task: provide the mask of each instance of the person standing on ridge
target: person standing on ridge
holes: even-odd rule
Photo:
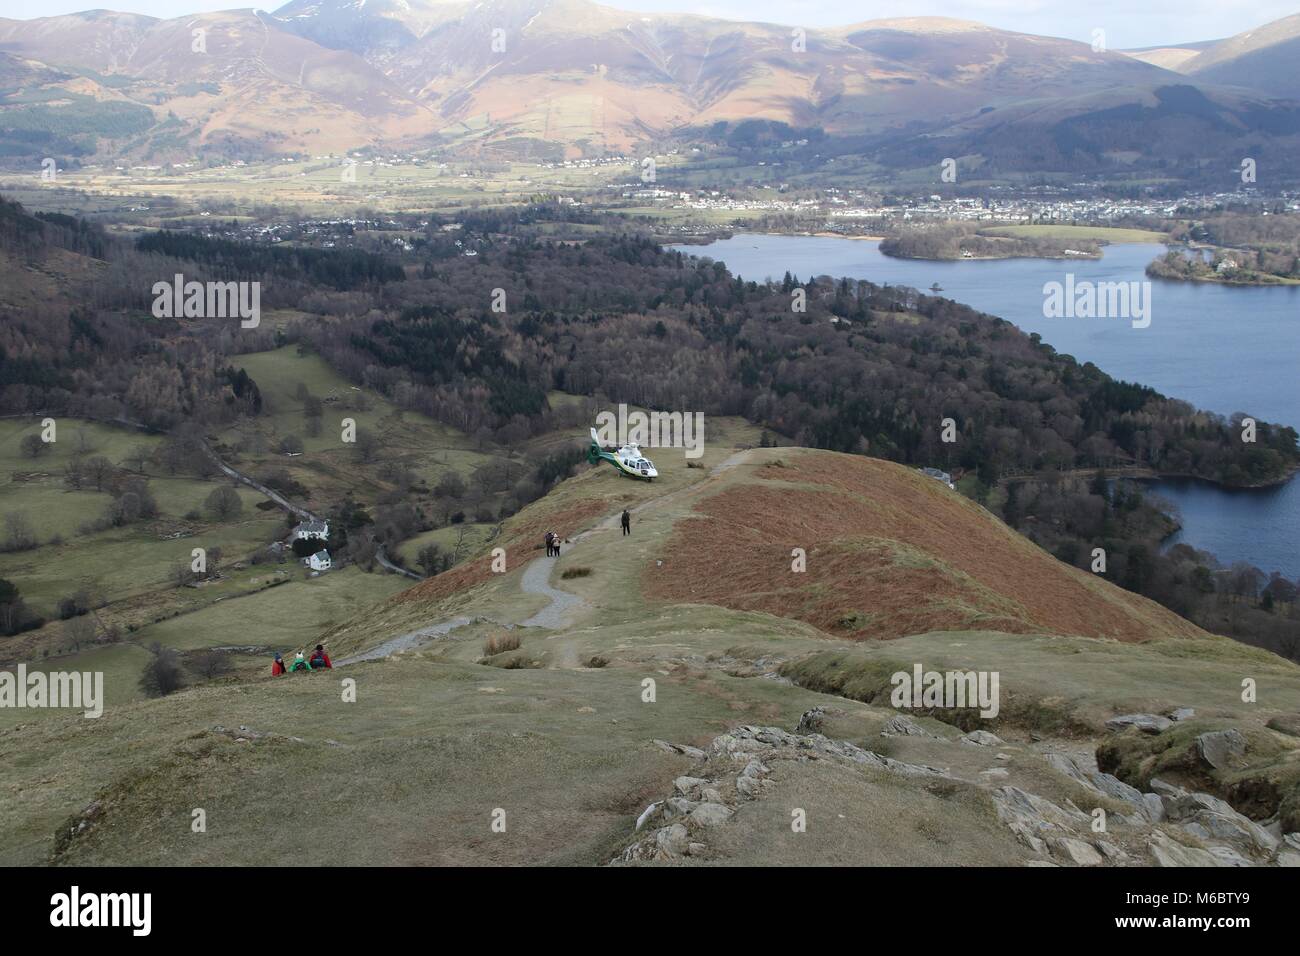
[[[625,536],[630,534],[630,512],[625,508],[621,516],[621,522],[622,532]]]

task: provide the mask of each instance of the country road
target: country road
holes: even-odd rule
[[[549,598],[550,603],[531,617],[521,623],[523,627],[541,627],[559,630],[564,626],[569,611],[586,603],[580,597],[551,585],[550,578],[554,560],[543,557],[534,559],[527,568],[521,579],[521,590],[526,593],[539,595]]]
[[[380,545],[376,551],[375,558],[379,564],[390,572],[402,575],[417,581],[421,581],[425,580],[422,576],[405,568],[399,566],[390,561],[387,557],[384,546]]]

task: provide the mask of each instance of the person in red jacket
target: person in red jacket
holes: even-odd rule
[[[281,654],[277,652],[275,655],[272,668],[272,676],[278,676],[284,674],[286,669],[282,659]]]
[[[315,646],[315,650],[309,661],[312,668],[317,669],[321,667],[332,669],[332,663],[324,649],[322,643]]]

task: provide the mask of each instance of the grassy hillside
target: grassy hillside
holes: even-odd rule
[[[1140,599],[1061,565],[937,482],[890,463],[797,449],[738,449],[750,435],[738,428],[709,442],[702,469],[661,451],[659,483],[632,482],[603,467],[587,470],[508,520],[492,546],[506,548],[505,573],[492,573],[487,549],[442,575],[365,608],[349,605],[377,595],[339,591],[320,618],[350,616],[323,631],[336,660],[415,630],[463,618],[469,622],[391,656],[305,676],[235,675],[155,701],[114,702],[97,722],[60,714],[0,731],[0,760],[13,769],[0,793],[0,861],[19,862],[210,864],[309,863],[605,863],[635,838],[635,819],[698,765],[688,750],[741,725],[793,727],[810,708],[822,706],[821,733],[912,765],[942,768],[943,783],[830,759],[772,760],[762,790],[724,825],[698,832],[699,848],[679,862],[819,862],[894,865],[950,862],[957,847],[973,862],[1016,864],[1039,858],[1000,821],[994,786],[1019,786],[1061,805],[1095,806],[1098,799],[1044,760],[1048,753],[1088,754],[1113,714],[1192,706],[1203,719],[1284,740],[1264,723],[1300,709],[1300,669],[1269,654],[1197,631]],[[995,750],[960,743],[953,725],[914,714],[928,736],[886,737],[888,674],[915,664],[1000,670],[1004,713],[989,725],[1003,740]],[[330,576],[192,614],[205,633],[156,624],[155,633],[185,647],[279,622],[291,587],[316,588]],[[1108,839],[1130,859],[1143,861],[1151,831],[1117,825]],[[863,610],[861,626],[849,632],[822,626],[829,607]],[[541,556],[540,531],[552,526],[568,539],[559,559]],[[808,569],[797,586],[786,582],[792,546],[808,549]],[[807,840],[789,839],[792,805],[809,813]],[[1258,704],[1242,703],[1239,682],[1248,675],[1262,688]],[[195,807],[207,812],[207,833],[190,831]],[[632,534],[619,533],[617,515],[632,510]],[[344,701],[344,678],[356,680],[356,703]],[[554,614],[553,591],[577,600]],[[505,811],[505,833],[491,830],[495,811]],[[1271,761],[1295,748],[1271,743]],[[520,626],[542,610],[546,626]],[[292,641],[311,641],[305,620]],[[518,639],[502,651],[487,640]]]
[[[669,543],[669,559],[646,574],[647,590],[656,597],[767,611],[806,620],[828,633],[854,640],[879,639],[938,630],[967,629],[1076,634],[1132,641],[1197,635],[1199,630],[1169,611],[1061,563],[996,520],[976,504],[914,470],[874,459],[785,449],[755,454],[749,480],[724,487],[695,506],[698,519],[683,523]],[[793,570],[792,550],[806,552],[806,571]],[[705,568],[723,561],[727,574],[709,575]]]

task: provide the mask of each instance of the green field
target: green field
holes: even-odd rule
[[[192,548],[221,548],[224,562],[238,560],[270,543],[283,532],[284,520],[280,511],[259,511],[251,506],[263,499],[255,491],[239,489],[244,503],[244,518],[225,525],[194,524],[194,534],[178,539],[165,539],[143,526],[112,529],[86,535],[75,535],[60,545],[46,545],[31,551],[0,555],[0,575],[16,582],[29,605],[43,613],[51,613],[58,599],[86,585],[104,594],[111,602],[168,586],[177,566],[190,563]]]
[[[273,650],[288,654],[310,648],[325,629],[357,614],[359,609],[374,604],[411,584],[410,580],[384,572],[368,573],[351,567],[309,578],[298,564],[290,563],[280,569],[288,582],[242,595],[227,588],[198,609],[140,629],[122,643],[86,649],[28,663],[28,671],[103,671],[106,707],[115,708],[146,697],[139,687],[140,673],[149,656],[146,648],[156,642],[184,653],[213,648],[239,648],[231,652],[236,674],[247,679],[268,672]],[[0,709],[0,728],[61,716],[60,711]],[[249,579],[268,581],[278,574],[265,566],[235,575],[247,587]],[[256,652],[245,650],[251,647],[267,648]],[[190,675],[191,683],[201,679]]]
[[[328,627],[356,615],[361,610],[412,584],[409,579],[380,571],[368,573],[352,566],[311,578],[304,575],[301,566],[288,563],[289,582],[242,597],[234,597],[216,602],[201,610],[143,628],[134,637],[144,645],[156,641],[179,650],[258,645],[286,653],[313,645],[318,635]]]
[[[1113,243],[1162,243],[1168,238],[1165,233],[1141,229],[1092,226],[1038,224],[991,227],[979,231],[984,235],[1017,238],[1049,238],[1065,240],[1088,240]]]
[[[114,602],[168,586],[176,566],[189,563],[192,548],[221,548],[226,562],[237,560],[268,543],[283,532],[283,514],[256,508],[264,497],[244,485],[236,489],[244,506],[239,519],[220,526],[203,517],[189,518],[222,481],[145,473],[161,514],[126,527],[91,530],[82,527],[102,516],[112,499],[107,492],[68,489],[63,481],[63,470],[74,455],[103,456],[119,468],[137,446],[154,447],[159,439],[131,431],[68,418],[57,423],[56,439],[38,459],[23,458],[18,446],[23,435],[40,432],[39,422],[16,420],[0,421],[0,514],[22,514],[31,527],[40,546],[33,550],[0,554],[0,576],[14,580],[28,604],[39,613],[52,616],[58,600],[79,589],[88,589]]]
[[[263,397],[263,413],[255,420],[230,429],[221,436],[228,445],[239,448],[238,466],[254,472],[263,467],[283,467],[312,493],[311,504],[325,504],[349,491],[366,499],[388,487],[376,478],[377,465],[358,462],[355,446],[343,443],[343,419],[353,419],[358,434],[369,433],[379,438],[378,460],[401,463],[432,488],[447,470],[455,470],[468,481],[474,469],[494,460],[491,451],[478,451],[471,440],[462,433],[416,413],[399,410],[375,391],[353,386],[316,354],[299,355],[292,346],[271,351],[240,356],[237,364],[255,380]],[[308,435],[298,388],[300,383],[323,402],[322,430],[319,436]],[[303,455],[291,457],[278,451],[280,441],[291,434],[303,440]]]

